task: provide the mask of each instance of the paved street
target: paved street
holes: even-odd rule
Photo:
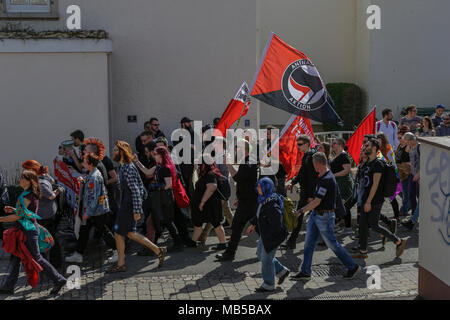
[[[107,255],[104,245],[95,241],[91,243],[87,258],[81,267],[81,288],[70,290],[66,287],[56,299],[71,300],[188,300],[288,299],[414,299],[417,295],[418,273],[418,229],[411,232],[399,225],[398,236],[409,238],[406,250],[400,258],[395,259],[395,245],[388,242],[382,251],[380,237],[372,232],[369,242],[369,259],[356,261],[362,268],[375,265],[381,269],[381,288],[368,289],[367,282],[369,276],[364,269],[352,280],[341,279],[345,270],[333,253],[325,247],[317,246],[313,261],[313,274],[311,280],[307,282],[286,280],[284,284],[271,294],[254,293],[254,289],[262,283],[260,264],[256,258],[256,235],[242,237],[235,261],[222,263],[214,261],[215,252],[211,251],[210,247],[218,242],[213,232],[205,245],[196,249],[188,248],[182,253],[169,254],[162,269],[157,269],[157,259],[153,257],[141,257],[135,254],[139,247],[133,243],[127,250],[126,264],[128,268],[126,273],[105,276],[104,272],[109,265],[101,263]],[[26,284],[25,274],[22,272],[14,295],[8,297],[1,295],[0,299],[12,300],[55,299],[47,295],[52,287],[51,282],[45,281],[33,289]],[[296,250],[285,252],[280,251],[276,254],[280,261],[294,273],[299,270],[303,257],[303,250],[305,233],[301,232]],[[0,260],[0,276],[4,276],[7,270],[8,257],[3,251]],[[349,236],[338,237],[349,251],[355,243]],[[386,202],[382,211],[392,217],[392,209]],[[164,244],[170,246],[170,240]]]

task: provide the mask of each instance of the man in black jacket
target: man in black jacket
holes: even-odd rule
[[[232,177],[236,182],[236,193],[238,201],[238,205],[233,220],[231,238],[224,253],[216,255],[216,258],[220,261],[230,261],[234,260],[235,255],[241,236],[241,234],[247,222],[256,215],[257,205],[258,207],[256,189],[258,165],[250,163],[250,159],[249,155],[251,151],[249,142],[244,139],[245,150],[238,150],[238,154],[243,153],[245,157],[245,163],[240,164],[237,172],[228,160],[227,163],[227,167]]]
[[[300,199],[297,209],[300,209],[313,200],[316,186],[318,178],[318,174],[314,168],[312,158],[316,151],[315,149],[310,148],[311,142],[309,136],[305,135],[300,135],[297,139],[298,150],[304,154],[300,170],[297,176],[292,180],[291,185],[286,188],[290,191],[294,185],[298,183],[300,184]],[[283,249],[295,249],[298,236],[302,226],[304,214],[298,215],[298,223],[296,228],[292,232],[288,240],[280,247]]]

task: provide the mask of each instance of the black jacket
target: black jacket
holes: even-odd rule
[[[302,159],[302,164],[300,170],[298,174],[292,181],[292,185],[299,183],[300,185],[301,193],[305,195],[308,198],[313,197],[315,192],[318,178],[318,174],[315,170],[313,164],[312,157],[317,150],[312,149],[305,153]]]
[[[283,217],[283,212],[279,204],[278,199],[274,197],[270,197],[263,202],[260,209],[259,218],[255,215],[250,222],[251,224],[256,226],[256,232],[260,235],[265,249],[268,253],[275,249],[283,243],[287,237],[288,232],[282,221]]]

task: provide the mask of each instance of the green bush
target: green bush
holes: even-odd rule
[[[342,127],[327,123],[323,124],[324,131],[353,131],[355,126],[359,125],[365,115],[366,107],[366,96],[363,90],[357,85],[350,83],[328,83],[326,88],[333,100],[335,105],[335,110],[344,122],[344,126]]]

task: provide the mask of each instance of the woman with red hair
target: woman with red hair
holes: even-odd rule
[[[60,268],[62,265],[62,251],[58,240],[56,237],[56,233],[58,222],[56,215],[58,208],[56,198],[61,191],[57,188],[52,187],[57,183],[49,174],[49,170],[47,166],[44,166],[35,160],[27,160],[22,165],[23,170],[31,170],[35,172],[38,177],[41,190],[41,195],[39,199],[39,204],[37,212],[37,215],[41,217],[40,224],[44,227],[54,236],[55,244],[50,251],[49,255],[49,259],[52,265],[56,268]]]
[[[175,206],[176,206],[173,193],[173,186],[172,182],[177,180],[177,175],[174,164],[166,147],[157,147],[155,150],[155,160],[157,165],[149,171],[150,176],[154,176],[156,183],[152,184],[149,187],[151,204],[151,210],[155,223],[156,234],[155,243],[166,227],[174,242],[174,246],[168,249],[169,252],[178,252],[183,251],[184,248],[182,240],[178,231],[174,223]]]

